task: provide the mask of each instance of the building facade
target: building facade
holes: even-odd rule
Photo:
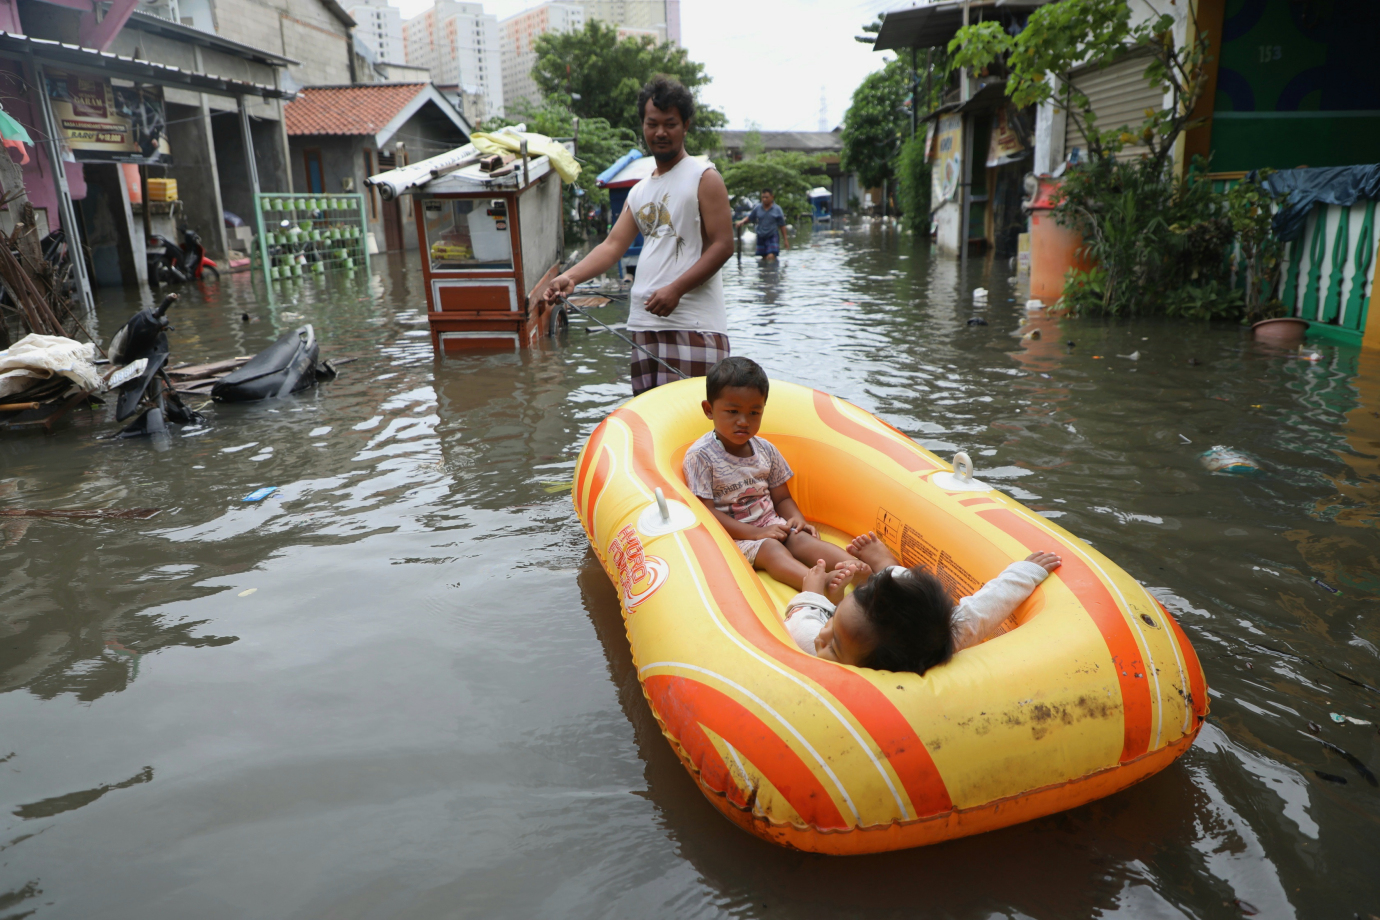
[[[507,108],[512,111],[524,100],[535,104],[540,101],[540,94],[531,73],[536,61],[535,42],[539,36],[548,32],[569,32],[583,29],[585,22],[585,7],[579,2],[548,2],[503,20],[500,24],[502,39],[501,53],[504,100]]]
[[[438,0],[433,7],[402,23],[406,64],[427,68],[437,86],[457,86],[457,95],[466,109],[465,116],[475,121],[503,115],[505,110],[502,75],[500,30],[496,16],[484,13],[482,4]]]
[[[417,236],[411,195],[385,202],[375,188],[365,187],[366,177],[443,153],[467,143],[472,129],[441,92],[428,82],[309,87],[285,107],[286,127],[291,149],[291,167],[296,189],[310,193],[362,192],[365,196],[368,229],[383,252],[417,248]]]
[[[386,0],[364,0],[349,7],[347,11],[356,23],[356,39],[368,46],[376,61],[401,64],[406,61],[403,39],[401,11]]]
[[[680,0],[581,0],[586,19],[597,20],[618,28],[620,37],[647,35],[661,41],[669,41],[677,45],[681,44],[680,13]]]

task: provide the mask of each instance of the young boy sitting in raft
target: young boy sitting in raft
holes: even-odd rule
[[[1056,554],[1040,552],[1014,563],[972,595],[954,604],[938,578],[921,568],[905,569],[873,532],[856,537],[845,551],[818,538],[818,531],[804,520],[786,485],[794,473],[774,446],[757,436],[770,385],[763,369],[750,359],[731,357],[716,363],[709,373],[703,410],[715,427],[687,450],[683,468],[690,489],[713,513],[754,567],[801,591],[787,606],[786,628],[804,652],[848,665],[921,674],[989,636],[1062,561]],[[849,583],[857,585],[855,592],[844,597]]]
[[[781,583],[802,590],[811,563],[827,566],[829,576],[818,592],[837,604],[850,580],[862,583],[871,573],[865,562],[818,538],[818,530],[807,522],[791,497],[787,482],[795,474],[775,447],[757,436],[770,386],[763,368],[749,359],[730,356],[710,368],[702,409],[715,427],[688,449],[682,466],[689,488],[710,509],[755,569],[766,571]]]
[[[923,674],[930,668],[947,662],[955,652],[981,643],[1062,563],[1059,555],[1040,551],[1012,564],[976,592],[955,604],[937,577],[920,567],[905,569],[873,532],[855,538],[847,549],[875,574],[839,602],[826,595],[839,573],[827,571],[822,559],[808,572],[803,591],[788,602],[786,628],[803,651],[825,659],[860,667]]]

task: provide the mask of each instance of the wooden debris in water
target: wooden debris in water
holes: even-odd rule
[[[77,519],[135,519],[142,520],[151,518],[160,513],[162,509],[152,508],[137,508],[118,510],[61,510],[39,509],[0,509],[0,516]]]

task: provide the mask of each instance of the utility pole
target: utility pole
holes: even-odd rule
[[[971,148],[973,142],[972,117],[970,113],[964,112],[960,116],[962,120],[962,157],[960,187],[960,238],[959,242],[960,262],[960,285],[966,273],[970,228],[970,188],[972,179],[974,152]],[[966,67],[960,69],[960,105],[965,105],[970,99],[971,89],[968,70]],[[964,0],[963,15],[963,24],[965,28],[970,24],[970,0]]]

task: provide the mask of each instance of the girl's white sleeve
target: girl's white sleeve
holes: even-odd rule
[[[812,592],[801,592],[791,599],[787,606],[785,624],[789,633],[801,650],[811,655],[815,655],[815,639],[833,613],[836,607],[823,596]]]
[[[962,598],[958,603],[952,617],[952,629],[955,651],[978,644],[1020,606],[1049,574],[1043,567],[1027,561],[1019,561],[1011,564],[1000,574],[988,582],[973,595]]]

